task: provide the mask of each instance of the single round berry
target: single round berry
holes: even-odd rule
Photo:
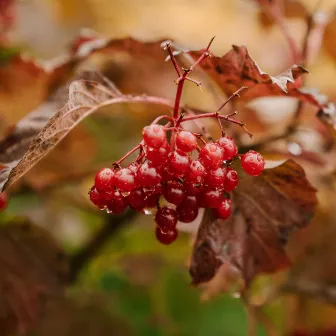
[[[161,166],[167,162],[169,153],[171,148],[162,146],[163,147],[155,148],[147,147],[146,154],[146,158],[151,161],[152,165],[157,167],[160,166]]]
[[[237,187],[239,180],[237,171],[231,168],[227,168],[226,170],[224,184],[224,190],[229,192],[233,190]]]
[[[210,187],[216,188],[223,187],[226,174],[226,169],[221,167],[216,168],[218,169],[210,170],[208,173],[206,177],[206,184]]]
[[[225,136],[217,140],[218,145],[222,148],[224,152],[223,156],[223,160],[232,160],[235,155],[237,155],[238,151],[238,150],[237,146],[235,142],[232,138],[228,136]]]
[[[113,182],[114,172],[112,169],[108,168],[104,168],[99,171],[98,172],[95,177],[95,185],[96,189],[100,192],[105,192],[103,191],[111,190],[113,186]]]
[[[169,156],[169,161],[171,170],[176,176],[183,175],[189,170],[190,164],[190,157],[185,153],[179,150],[174,150],[176,151],[171,152]]]
[[[7,206],[8,202],[7,197],[5,193],[0,193],[0,211],[4,210]]]
[[[223,197],[222,196],[221,192],[218,190],[207,190],[202,196],[200,201],[202,207],[215,208],[217,208],[219,205]]]
[[[185,190],[187,195],[193,196],[197,196],[201,194],[202,191],[203,193],[204,188],[202,184],[189,182],[185,182],[184,185]]]
[[[156,208],[158,206],[158,202],[160,198],[160,194],[152,194],[148,196],[146,196],[145,200],[145,204],[144,208]]]
[[[232,203],[231,200],[227,199],[223,199],[218,206],[214,211],[217,218],[226,219],[230,216],[231,212]]]
[[[184,206],[179,206],[177,209],[178,216],[178,220],[181,222],[186,223],[190,223],[194,221],[197,218],[198,214],[198,208],[191,208],[191,209],[183,207]]]
[[[144,162],[139,168],[137,172],[136,179],[137,184],[141,186],[154,186],[158,184],[161,180],[162,179],[160,174],[158,173],[157,169],[148,162]]]
[[[178,215],[178,220],[184,223],[188,223],[192,222],[197,218],[198,214],[198,203],[195,196],[187,196],[177,208],[176,210]]]
[[[166,206],[161,208],[156,212],[155,219],[155,221],[160,229],[164,232],[168,232],[168,231],[176,226],[177,222],[177,214],[175,210],[167,207]]]
[[[175,175],[173,171],[171,170],[169,165],[163,165],[160,169],[160,175],[161,175],[163,180],[167,182],[173,180],[175,177]]]
[[[119,214],[123,212],[126,209],[127,205],[126,199],[124,198],[118,190],[114,190],[112,194],[112,199],[108,202],[107,207],[108,211],[113,213],[115,214]]]
[[[190,165],[189,170],[186,177],[188,181],[197,182],[199,183],[203,181],[203,180],[206,175],[206,169],[200,160],[193,160]]]
[[[174,228],[166,232],[166,233],[162,231],[158,226],[156,229],[155,235],[156,233],[156,239],[161,243],[165,245],[169,245],[170,244],[176,240],[178,236],[178,232],[176,228]]]
[[[246,173],[253,176],[257,176],[261,174],[261,173],[264,169],[265,163],[265,161],[261,154],[255,151],[251,150],[250,150],[242,156],[241,161],[242,168],[243,168]]]
[[[179,182],[175,181],[169,181],[163,189],[163,195],[168,202],[173,204],[175,205],[179,205],[183,200],[185,196],[185,192],[184,188]]]
[[[145,196],[149,196],[154,194],[158,194],[161,195],[163,191],[163,186],[162,182],[160,182],[154,186],[145,186],[143,187],[143,191],[145,195]]]
[[[211,169],[215,169],[219,167],[223,161],[223,150],[218,144],[214,143],[209,143],[205,145],[204,145],[201,150],[199,156],[200,159],[207,168]]]
[[[133,172],[129,169],[127,168],[123,168],[115,172],[113,179],[113,184],[122,192],[128,192],[136,188],[135,176]]]
[[[184,152],[190,152],[194,150],[197,146],[197,139],[195,135],[188,131],[180,131],[177,135],[175,141],[176,147],[180,150]]]
[[[89,193],[89,197],[92,203],[97,206],[103,206],[105,205],[105,201],[101,194],[98,192],[95,186],[94,186],[90,189]],[[2,195],[1,193],[0,197]]]
[[[138,188],[140,189],[135,189],[130,192],[126,199],[128,204],[134,209],[140,211],[146,206],[146,202],[145,199],[146,197],[142,189]]]
[[[144,127],[142,132],[144,141],[147,146],[157,148],[163,145],[166,140],[166,132],[163,126],[155,124]]]

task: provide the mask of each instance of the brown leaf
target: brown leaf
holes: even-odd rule
[[[27,149],[27,142],[23,137],[21,146],[20,137],[13,143],[8,143],[6,139],[2,145],[0,142],[0,148],[3,152],[0,156],[0,163],[5,167],[0,172],[0,189],[4,190],[22,176],[47,154],[76,126],[86,117],[103,107],[119,103],[139,102],[140,103],[152,103],[172,107],[172,102],[162,98],[146,96],[138,96],[122,95],[111,83],[109,87],[90,81],[79,80],[71,83],[69,90],[69,99],[66,105],[52,117],[30,144]],[[27,119],[23,124],[28,121]]]
[[[261,176],[252,177],[240,172],[240,183],[233,195],[234,210],[230,218],[226,220],[215,219],[211,212],[207,212],[200,227],[194,248],[190,271],[194,283],[197,284],[211,280],[221,265],[225,263],[240,271],[248,286],[254,276],[261,273],[272,273],[289,265],[290,263],[284,249],[287,240],[294,231],[301,228],[307,224],[313,213],[316,202],[316,191],[309,183],[302,168],[291,159],[277,167],[265,170]]]
[[[25,332],[32,327],[36,321],[40,310],[41,299],[49,295],[57,295],[61,293],[67,278],[67,261],[65,255],[56,245],[52,238],[42,229],[32,225],[28,221],[10,223],[8,226],[0,226],[0,328],[3,336],[10,335],[16,332],[20,334]]]

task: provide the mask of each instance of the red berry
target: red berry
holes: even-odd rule
[[[198,182],[202,182],[206,174],[206,169],[202,163],[202,162],[198,160],[193,160],[190,165],[189,170],[186,177],[189,180],[187,181]]]
[[[158,173],[157,169],[148,162],[144,162],[139,168],[137,172],[136,178],[136,182],[141,186],[154,186],[158,184],[161,180],[162,179],[160,174]]]
[[[190,152],[194,150],[197,146],[197,139],[195,135],[188,131],[181,131],[177,134],[175,142],[177,148],[182,151],[185,152]]]
[[[174,228],[165,233],[158,227],[156,229],[155,235],[156,233],[156,239],[161,243],[165,245],[169,245],[170,244],[177,239],[178,235],[178,232],[176,228]]]
[[[224,183],[224,189],[229,192],[233,190],[237,187],[239,181],[238,174],[235,170],[231,168],[227,168],[226,171]]]
[[[155,216],[155,220],[158,226],[163,232],[167,232],[171,229],[175,227],[177,223],[177,214],[175,210],[167,207],[166,206],[161,208],[157,211],[157,212]]]
[[[157,207],[158,202],[160,197],[160,194],[152,194],[148,196],[146,196],[145,201],[145,207],[143,208],[153,208]]]
[[[114,173],[113,184],[122,192],[128,192],[136,188],[135,176],[133,172],[129,169],[127,168],[123,168]]]
[[[112,169],[108,168],[104,168],[99,171],[98,172],[95,177],[95,186],[99,192],[103,192],[109,190],[111,190],[113,186],[113,182],[114,172]]]
[[[186,154],[179,150],[178,150],[171,152],[169,155],[169,159],[171,171],[177,176],[185,174],[189,169],[190,165],[190,157]]]
[[[0,193],[0,211],[5,209],[7,206],[8,202],[7,197],[5,193]]]
[[[149,196],[154,194],[158,194],[161,195],[163,191],[163,185],[160,181],[157,185],[148,187],[150,186],[143,187],[143,189],[145,196]]]
[[[231,212],[232,203],[231,200],[227,199],[223,199],[218,206],[214,211],[215,212],[215,216],[222,219],[226,219],[230,216]]]
[[[139,163],[135,162],[132,162],[127,168],[130,170],[136,175],[137,171],[139,167]]]
[[[140,211],[146,206],[145,195],[142,189],[135,189],[131,191],[131,192],[127,197],[126,199],[129,205],[134,209]]]
[[[198,203],[195,196],[187,196],[177,208],[178,220],[185,223],[189,223],[194,221],[197,217],[198,213]]]
[[[199,156],[200,159],[207,168],[211,169],[215,169],[219,167],[223,161],[223,154],[224,154],[223,150],[218,144],[214,143],[209,143],[202,147]]]
[[[256,176],[260,175],[263,170],[265,165],[265,161],[261,154],[255,151],[251,150],[250,150],[242,156],[241,161],[242,167],[248,175]]]
[[[237,155],[238,151],[238,150],[237,146],[235,142],[232,138],[228,136],[225,136],[217,140],[218,145],[224,150],[223,160],[232,160],[235,155]]]
[[[166,132],[163,126],[155,124],[151,125],[150,125],[143,128],[143,133],[142,131],[144,141],[147,146],[156,148],[162,146],[166,140]]]
[[[222,195],[220,191],[218,190],[208,190],[202,195],[201,199],[201,203],[202,207],[215,208],[217,208],[219,205],[222,199]]]
[[[208,173],[206,178],[206,182],[208,186],[215,188],[223,187],[224,182],[226,173],[226,169],[221,167],[216,168],[218,169],[210,170]]]
[[[163,180],[166,181],[170,181],[174,179],[175,177],[175,175],[171,170],[169,165],[163,165],[160,169],[160,175],[161,175]]]
[[[195,183],[185,182],[184,185],[186,192],[186,194],[192,196],[196,196],[200,194],[204,189],[204,188],[201,184],[197,183]]]
[[[181,184],[176,181],[171,181],[167,183],[167,184],[163,189],[163,195],[167,201],[175,205],[179,205],[183,200],[185,196],[185,192],[184,188]]]
[[[163,147],[156,148],[152,148],[148,147],[146,153],[146,158],[151,161],[152,165],[155,166],[161,166],[167,162],[169,153],[171,148],[162,146]]]
[[[108,202],[107,207],[108,211],[109,211],[115,214],[119,214],[123,212],[127,206],[126,200],[117,189],[112,194],[112,199]]]
[[[97,206],[103,206],[105,205],[105,201],[101,194],[99,193],[95,187],[94,185],[90,190],[89,193],[89,197],[92,203]]]

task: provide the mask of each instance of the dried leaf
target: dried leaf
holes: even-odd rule
[[[207,212],[200,227],[194,248],[190,271],[193,279],[193,283],[197,284],[211,280],[221,265],[227,263],[239,271],[248,285],[255,275],[262,273],[271,273],[288,266],[290,262],[284,249],[287,240],[294,231],[303,227],[307,224],[313,213],[316,202],[316,190],[309,184],[301,167],[291,159],[276,168],[266,169],[262,175],[257,177],[248,176],[242,172],[239,185],[233,196],[234,211],[230,218],[226,220],[215,219],[211,213]]]
[[[20,145],[20,137],[16,138],[16,142],[12,143],[5,140],[4,143],[0,143],[0,159],[1,165],[5,167],[0,172],[0,189],[4,190],[22,176],[47,154],[76,126],[85,118],[96,111],[105,106],[121,103],[135,102],[146,103],[153,103],[168,106],[172,105],[169,101],[155,97],[121,95],[119,91],[110,84],[109,87],[90,81],[79,80],[71,83],[69,90],[69,99],[66,105],[54,115],[30,144],[27,150],[27,141],[23,138],[23,146]]]
[[[33,326],[39,314],[42,296],[57,295],[62,293],[62,288],[66,281],[67,277],[67,261],[65,255],[56,245],[52,238],[42,229],[32,225],[27,221],[10,223],[11,224],[0,228],[0,328],[3,336],[11,335],[15,332],[21,334],[25,332]]]

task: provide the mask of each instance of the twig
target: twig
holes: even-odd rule
[[[121,228],[125,226],[134,219],[137,213],[134,211],[128,211],[122,215],[116,216],[108,215],[103,226],[88,243],[82,249],[71,256],[70,263],[69,282],[74,283],[83,269],[92,259],[96,257],[104,246]]]

